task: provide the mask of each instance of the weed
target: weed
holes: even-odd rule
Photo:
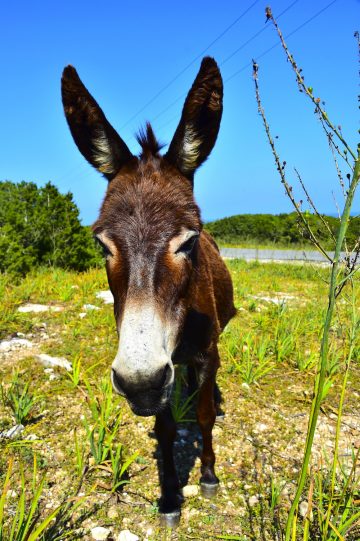
[[[15,419],[18,424],[25,424],[28,420],[30,413],[39,397],[33,396],[29,391],[29,383],[27,382],[24,384],[20,381],[18,372],[14,372],[11,380],[10,387],[6,390],[3,384],[1,384],[1,392],[3,404],[11,409]]]
[[[36,457],[34,454],[33,471],[33,476],[30,491],[30,497],[27,498],[28,487],[26,481],[23,466],[20,467],[19,494],[17,499],[10,509],[10,504],[5,505],[10,487],[12,472],[13,474],[13,459],[10,460],[8,466],[0,500],[0,541],[37,541],[62,508],[58,507],[51,513],[41,518],[40,503],[44,486],[44,476],[39,482],[37,478],[37,464]]]
[[[132,463],[136,460],[138,456],[138,452],[136,452],[129,457],[125,461],[123,455],[123,446],[120,444],[118,444],[115,449],[112,449],[110,454],[111,462],[112,484],[112,492],[117,491],[119,487],[128,482],[128,480],[123,478]]]
[[[280,502],[280,500],[281,494],[286,484],[286,482],[284,481],[280,481],[276,480],[272,477],[271,476],[270,482],[269,503],[270,509],[273,513],[278,506]]]
[[[183,395],[182,374],[178,370],[176,374],[174,389],[171,400],[171,409],[173,417],[176,423],[195,422],[195,419],[189,416],[192,406],[193,399],[196,395],[198,391],[197,390],[192,394],[185,399],[184,400]]]
[[[256,382],[272,370],[273,364],[268,357],[269,342],[267,338],[263,337],[256,339],[253,338],[251,334],[247,334],[236,343],[235,341],[231,341],[227,351],[228,355],[231,359],[236,370],[240,375],[242,380],[249,385]]]
[[[70,379],[74,388],[78,386],[80,384],[81,376],[81,367],[82,357],[80,353],[79,355],[75,356],[75,357],[72,362],[72,371],[65,370],[66,375],[70,378]]]

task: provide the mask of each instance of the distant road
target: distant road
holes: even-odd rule
[[[310,250],[290,250],[268,249],[235,248],[221,248],[220,251],[222,256],[226,258],[241,259],[249,261],[257,260],[262,261],[281,261],[285,262],[298,261],[305,261],[319,263],[327,263],[328,261],[322,253]],[[330,257],[334,257],[334,252],[328,252]],[[343,259],[347,255],[343,251],[341,255]]]

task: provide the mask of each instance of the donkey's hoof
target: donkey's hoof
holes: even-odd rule
[[[181,515],[180,511],[172,511],[174,512],[164,513],[160,513],[160,523],[163,527],[170,528],[176,528],[178,525],[180,521],[180,515]]]
[[[215,497],[218,491],[219,485],[218,483],[212,483],[214,484],[206,483],[202,483],[204,482],[200,483],[201,493],[202,496],[207,499],[211,499]]]

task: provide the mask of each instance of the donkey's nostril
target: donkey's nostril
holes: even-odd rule
[[[111,375],[112,383],[114,388],[117,393],[123,396],[125,396],[125,391],[124,393],[122,382],[120,377],[114,369],[112,369]]]
[[[171,378],[171,368],[169,364],[166,364],[165,368],[160,369],[155,375],[154,379],[153,380],[153,387],[160,390],[168,384]]]

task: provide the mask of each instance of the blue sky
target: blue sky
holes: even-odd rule
[[[183,102],[205,54],[215,57],[220,66],[225,84],[223,120],[215,150],[195,176],[195,194],[205,220],[241,213],[278,213],[292,210],[277,175],[256,105],[250,63],[252,58],[258,59],[263,103],[283,160],[287,161],[290,183],[297,184],[291,168],[297,167],[321,212],[335,212],[343,203],[333,162],[320,126],[313,113],[313,107],[297,90],[294,77],[279,46],[261,56],[278,41],[271,23],[265,24],[265,6],[270,3],[275,16],[285,12],[278,20],[285,36],[307,23],[288,38],[288,44],[316,95],[325,101],[328,113],[354,147],[357,143],[358,117],[357,99],[358,81],[357,48],[353,35],[360,22],[360,0],[337,0],[328,7],[332,0],[251,0],[143,1],[36,1],[20,0],[2,5],[0,41],[1,79],[0,180],[33,181],[40,185],[50,180],[63,192],[72,191],[84,224],[95,221],[107,182],[85,162],[72,140],[63,115],[60,94],[60,78],[63,67],[70,63],[76,67],[84,83],[100,104],[108,118],[135,154],[139,151],[133,135],[146,120],[150,120],[160,140],[169,144],[179,119]],[[359,194],[353,208],[360,212]],[[323,9],[310,23],[305,22]]]

